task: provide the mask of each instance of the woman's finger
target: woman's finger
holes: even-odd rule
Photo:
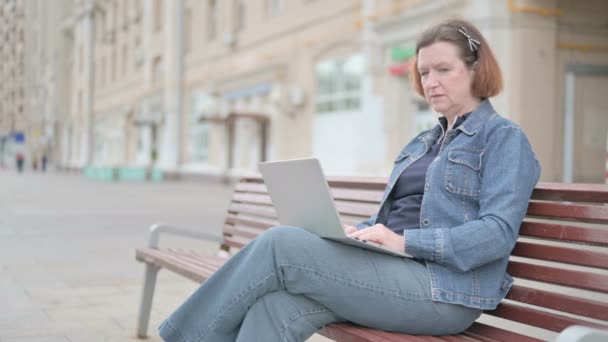
[[[343,228],[345,232],[346,235],[353,233],[357,231],[357,228],[353,226],[348,225],[344,225]]]

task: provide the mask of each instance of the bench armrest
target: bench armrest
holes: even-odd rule
[[[152,248],[158,248],[160,236],[162,234],[168,234],[203,240],[221,242],[222,240],[221,236],[216,235],[184,228],[177,227],[160,223],[162,224],[154,224],[149,228],[150,232],[148,246]]]
[[[589,327],[575,325],[567,328],[560,333],[553,342],[593,342],[608,341],[608,330],[591,328]]]

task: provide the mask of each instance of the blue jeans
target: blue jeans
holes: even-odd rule
[[[458,305],[435,302],[431,299],[429,275],[425,265],[416,261],[365,250],[326,240],[299,228],[289,227],[274,227],[262,234],[233,257],[208,280],[159,327],[160,335],[166,341],[194,342],[205,341],[303,341],[327,324],[348,321],[372,328],[405,333],[441,335],[462,332],[481,315],[481,310]]]

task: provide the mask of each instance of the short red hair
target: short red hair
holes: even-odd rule
[[[420,49],[431,45],[436,42],[448,42],[457,46],[462,60],[469,67],[475,66],[475,72],[471,87],[471,92],[473,96],[480,98],[486,98],[498,95],[503,90],[503,80],[501,70],[495,57],[486,39],[476,27],[470,22],[460,19],[449,19],[424,31],[416,45],[416,56],[412,64],[411,77],[412,84],[417,93],[424,96],[424,91],[421,81],[421,76],[417,67],[417,57]],[[480,42],[479,46],[476,51],[471,51],[468,39],[458,30],[462,28],[474,39]]]

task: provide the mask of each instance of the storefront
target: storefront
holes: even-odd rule
[[[148,98],[143,101],[135,115],[134,125],[135,125],[136,136],[135,145],[136,143],[134,164],[140,166],[149,166],[154,165],[158,158],[158,154],[160,145],[159,137],[162,127],[164,109],[161,95],[157,95]]]
[[[25,145],[25,133],[21,132],[12,132],[0,138],[0,168],[15,168],[16,155],[20,153],[27,159],[28,157]]]

